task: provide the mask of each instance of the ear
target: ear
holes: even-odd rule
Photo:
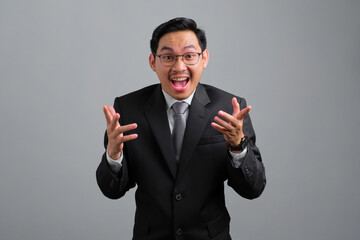
[[[209,58],[209,53],[207,49],[206,48],[203,52],[202,56],[203,60],[203,67],[206,68],[208,64]]]
[[[150,52],[149,60],[149,64],[151,68],[154,72],[156,71],[155,68],[155,58],[153,54],[151,53]]]

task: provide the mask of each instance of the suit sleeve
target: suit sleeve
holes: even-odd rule
[[[260,152],[258,148],[255,143],[256,142],[256,138],[249,114],[247,114],[244,119],[243,127],[243,131],[245,135],[249,137],[249,142],[247,148],[247,152],[245,157],[240,167],[241,168],[234,168],[231,163],[229,158],[227,162],[228,180],[228,185],[232,187],[237,193],[243,197],[248,199],[252,199],[256,198],[260,196],[264,189],[266,184],[265,169],[262,160]],[[237,98],[240,104],[240,108],[242,109],[246,107],[246,100],[241,98]]]
[[[128,162],[126,156],[126,150],[124,146],[123,153],[123,158],[121,170],[117,173],[114,173],[108,163],[106,157],[106,150],[103,155],[100,163],[97,169],[96,174],[97,182],[99,187],[103,194],[109,198],[113,199],[117,199],[121,197],[131,188],[135,186],[135,182],[131,180]],[[105,131],[104,141],[104,145],[105,149],[107,148],[108,138]],[[116,99],[115,100],[114,107],[117,112],[121,112],[118,105]]]

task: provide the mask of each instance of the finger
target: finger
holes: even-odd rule
[[[225,121],[217,116],[216,115],[214,119],[217,124],[229,131],[233,130],[234,128],[234,126],[230,124],[231,123]]]
[[[237,97],[233,97],[232,99],[233,113],[232,115],[234,116],[238,114],[240,111],[240,106],[236,98]]]
[[[129,135],[123,136],[122,140],[124,141],[122,142],[126,142],[136,139],[138,136],[138,134],[131,134]]]
[[[120,116],[117,112],[112,118],[112,120],[108,126],[108,129],[112,131],[116,129],[116,128],[120,126],[120,125],[118,121],[120,117]]]
[[[227,131],[227,129],[221,126],[214,122],[212,122],[211,125],[213,128],[223,134],[225,134]]]
[[[121,136],[120,138],[113,140],[113,143],[118,146],[119,146],[119,149],[121,152],[122,148],[122,144],[129,141],[136,139],[138,136],[138,134],[131,134],[129,135]]]
[[[247,106],[247,107],[241,110],[235,117],[240,120],[244,118],[246,115],[247,114],[248,114],[251,109],[251,106]]]
[[[218,114],[220,117],[229,123],[231,123],[234,127],[237,124],[238,120],[235,116],[229,114],[223,111],[219,111]]]
[[[112,120],[112,115],[111,115],[109,110],[107,106],[104,105],[103,108],[103,110],[106,120],[108,126],[111,122]]]
[[[133,130],[137,128],[137,124],[135,123],[131,124],[130,124],[118,127],[117,129],[113,131],[113,135],[116,136],[120,135],[121,134],[125,133],[131,130]]]
[[[113,117],[116,113],[115,109],[111,106],[108,107],[110,112]]]

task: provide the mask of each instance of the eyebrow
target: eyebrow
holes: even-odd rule
[[[165,46],[163,47],[162,47],[160,51],[169,50],[170,51],[174,51],[172,48]]]
[[[196,49],[196,47],[192,45],[187,45],[187,46],[183,48],[185,49]]]
[[[173,53],[174,49],[172,48],[167,46],[163,46],[165,47],[162,47],[160,51],[166,51],[164,50],[172,51]],[[193,45],[192,44],[188,45],[183,48],[184,50],[189,49],[195,49],[197,48]]]

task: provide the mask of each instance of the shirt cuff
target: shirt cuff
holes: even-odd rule
[[[112,159],[109,155],[107,149],[106,151],[106,155],[107,161],[109,164],[111,170],[116,173],[120,172],[122,166],[123,154],[121,154],[120,158],[116,160]]]
[[[247,153],[247,147],[240,153],[234,153],[230,151],[229,150],[230,157],[231,155],[230,159],[231,163],[234,168],[240,168],[240,167],[244,160]]]

